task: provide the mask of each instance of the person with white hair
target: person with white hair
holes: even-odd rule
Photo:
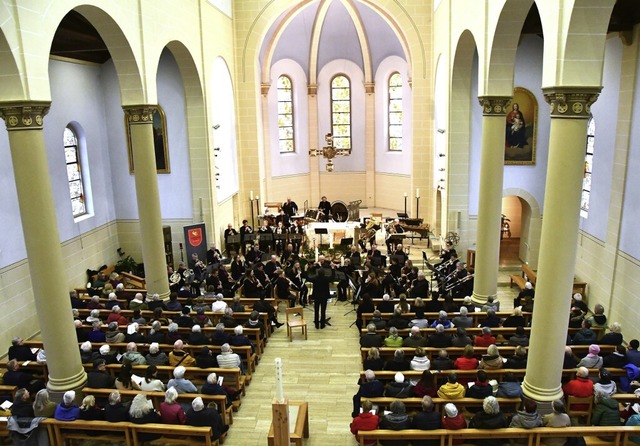
[[[229,307],[227,307],[224,311],[223,315],[220,319],[220,323],[222,323],[225,327],[226,328],[232,328],[239,324],[237,322],[233,317],[233,310]]]
[[[495,429],[508,427],[507,421],[500,409],[499,404],[496,398],[492,396],[488,396],[483,401],[482,410],[474,415],[469,422],[469,428],[482,429]],[[480,440],[476,440],[474,444],[485,446],[500,446],[504,443],[503,439],[493,439]]]
[[[149,300],[149,295],[147,295],[147,299],[146,299],[149,311],[150,310],[155,312],[156,308],[160,308],[163,310],[167,310],[167,307],[163,300],[160,297],[158,293],[154,293]]]
[[[167,332],[165,338],[165,343],[168,344],[173,344],[178,340],[182,339],[181,335],[179,332],[179,327],[177,323],[173,322],[172,322],[168,325],[167,330]]]
[[[137,309],[142,310],[147,310],[148,306],[146,302],[144,302],[144,299],[142,293],[136,293],[134,297],[130,302],[129,305],[129,309],[133,311]]]
[[[179,366],[174,369],[173,374],[174,378],[170,380],[167,384],[167,388],[175,387],[175,389],[179,394],[186,393],[198,393],[197,387],[189,380],[184,378],[187,369],[183,366]]]
[[[86,341],[81,344],[80,349],[80,359],[83,364],[87,364],[92,363],[96,359],[98,355],[92,351],[92,345],[90,341]]]
[[[367,324],[367,333],[360,335],[360,347],[382,347],[383,343],[383,336],[377,333],[376,326],[372,323]]]
[[[162,366],[169,365],[169,357],[164,352],[160,351],[159,344],[156,342],[152,342],[149,347],[149,353],[145,356],[146,362],[149,365]]]
[[[205,345],[209,344],[209,339],[202,332],[201,326],[195,323],[191,329],[191,334],[190,332],[188,343],[191,345]]]
[[[451,322],[448,318],[448,315],[446,311],[442,310],[440,312],[439,310],[439,315],[438,319],[434,321],[431,325],[431,328],[435,328],[438,324],[442,325],[445,329],[451,328]]]
[[[73,403],[77,394],[73,391],[68,391],[64,393],[62,402],[57,405],[54,415],[54,419],[61,421],[72,421],[77,420],[79,416],[80,408]]]
[[[94,320],[91,324],[93,329],[88,333],[87,337],[88,341],[95,343],[102,343],[106,342],[106,336],[102,329],[102,324],[100,320]]]
[[[527,281],[525,284],[524,288],[513,301],[513,308],[522,307],[533,307],[533,303],[535,295],[535,291],[531,282]]]
[[[453,318],[452,323],[454,327],[471,328],[473,325],[473,318],[468,315],[468,310],[466,307],[462,306],[460,309],[459,315]]]
[[[589,370],[585,367],[578,367],[576,374],[576,378],[571,380],[565,384],[562,388],[565,396],[572,395],[581,398],[585,398],[593,395],[594,382],[589,379]],[[588,406],[583,404],[575,404],[570,408],[573,410],[587,410]]]
[[[251,341],[247,336],[243,334],[243,329],[242,325],[238,325],[234,327],[234,334],[230,336],[229,341],[229,346],[251,346],[252,353],[255,352],[255,347]]]
[[[229,344],[227,342],[221,346],[221,354],[217,355],[216,359],[220,368],[239,368],[243,369],[242,365],[242,361],[239,355],[233,352]]]
[[[477,367],[481,369],[492,370],[500,369],[504,367],[504,363],[503,359],[500,354],[498,348],[495,344],[491,344],[487,349],[487,354],[483,355],[481,360]]]
[[[217,294],[216,297],[216,301],[213,302],[211,306],[211,311],[214,312],[224,312],[228,305],[227,304],[223,299],[223,295],[221,294]]]
[[[427,343],[427,347],[438,348],[447,348],[452,346],[452,336],[445,332],[445,327],[441,324],[437,324],[435,328],[435,333],[429,336]]]
[[[419,326],[417,325],[413,325],[410,330],[409,336],[403,340],[402,345],[404,347],[427,347],[427,337],[423,336]]]
[[[126,317],[124,317],[121,313],[121,308],[119,305],[115,305],[112,307],[112,311],[107,318],[106,323],[109,324],[112,322],[116,322],[118,326],[119,325],[127,325],[128,321]]]
[[[133,342],[129,342],[127,345],[127,350],[122,356],[121,361],[123,364],[140,365],[146,365],[146,359],[142,354],[137,351],[137,345]]]
[[[107,330],[105,336],[105,341],[108,343],[121,343],[125,342],[125,334],[120,331],[118,323],[119,322],[113,321],[108,324]]]
[[[617,322],[613,322],[609,327],[609,332],[603,336],[598,342],[599,345],[619,345],[623,344],[623,336],[621,333],[621,325]]]
[[[146,395],[142,394],[136,395],[131,403],[129,410],[129,421],[136,424],[161,423],[161,418],[157,411],[153,407],[152,401],[147,399]],[[159,434],[139,433],[138,436],[138,440],[142,443],[156,440],[162,436]]]
[[[111,422],[115,422],[128,421],[129,419],[128,410],[129,412],[129,404],[122,404],[120,393],[116,390],[116,391],[111,392],[108,398],[108,403],[105,407],[105,420]]]
[[[224,424],[220,415],[215,407],[205,407],[201,397],[197,397],[192,402],[192,407],[186,412],[186,424],[194,426],[211,427],[211,438],[213,441],[217,440],[228,431],[229,426]],[[211,405],[215,406],[215,402],[210,404]]]
[[[384,397],[403,398],[413,397],[413,388],[409,382],[405,380],[404,374],[401,372],[397,372],[394,376],[394,380],[388,383],[385,390]]]
[[[169,365],[173,366],[177,366],[181,365],[185,367],[190,367],[195,366],[196,362],[194,357],[184,350],[184,344],[182,340],[178,340],[174,342],[174,348],[169,354]]]
[[[392,313],[394,309],[394,304],[389,294],[385,293],[382,297],[382,301],[377,305],[376,309],[380,311],[380,313]]]
[[[211,345],[222,345],[229,342],[229,338],[230,338],[229,334],[225,332],[225,327],[223,323],[218,323],[215,328],[214,332],[211,338]]]
[[[100,297],[96,295],[92,296],[88,304],[87,305],[87,309],[93,310],[95,309],[99,309],[97,310],[104,308],[102,304],[100,302]]]
[[[364,374],[366,379],[360,384],[358,392],[353,397],[353,408],[352,417],[355,418],[359,413],[361,405],[361,398],[374,398],[383,396],[385,390],[384,385],[381,381],[377,380],[374,371],[370,369],[367,369]]]
[[[178,393],[174,387],[169,387],[165,393],[165,400],[160,405],[160,415],[163,423],[168,424],[176,424],[181,425],[186,423],[186,416],[184,411],[181,406],[177,403]]]
[[[425,273],[421,271],[417,273],[417,279],[414,280],[409,289],[409,293],[410,297],[415,298],[419,297],[423,299],[427,299],[429,295],[429,282],[426,278]]]
[[[580,309],[583,314],[587,314],[589,311],[587,304],[583,301],[583,297],[581,293],[576,293],[574,294],[573,294],[571,303],[572,307],[576,307]]]
[[[90,325],[94,322],[101,322],[100,317],[100,310],[98,309],[93,309],[90,311],[90,315],[86,318],[84,322],[86,325]]]
[[[218,379],[216,373],[210,373],[207,378],[201,389],[200,393],[208,395],[222,395],[226,396],[226,401],[228,405],[232,404],[232,401],[239,399],[240,395],[242,392],[228,386],[219,384]]]

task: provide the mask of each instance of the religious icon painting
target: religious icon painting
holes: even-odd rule
[[[538,105],[535,96],[527,89],[520,87],[514,87],[513,99],[507,107],[506,121],[505,126],[505,165],[535,165],[537,123]]]

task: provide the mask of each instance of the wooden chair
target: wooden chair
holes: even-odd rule
[[[585,425],[590,426],[591,424],[591,414],[593,406],[593,396],[585,397],[579,397],[568,395],[567,398],[567,414],[572,418],[586,417]],[[585,406],[585,409],[576,409],[575,407],[576,405]]]
[[[289,337],[290,342],[292,341],[293,329],[299,327],[297,328],[301,328],[304,335],[305,340],[307,340],[307,324],[304,318],[303,311],[303,307],[294,307],[286,309],[286,315],[287,333]]]

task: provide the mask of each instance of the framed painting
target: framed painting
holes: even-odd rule
[[[535,165],[537,124],[538,105],[535,96],[527,89],[520,87],[514,87],[513,99],[507,107],[507,111],[505,127],[505,165]]]
[[[153,115],[153,136],[157,173],[162,174],[170,174],[170,169],[168,147],[166,116],[162,108],[158,105],[154,110]],[[129,160],[130,174],[134,174],[134,164],[132,148],[130,127],[125,115],[125,125]]]

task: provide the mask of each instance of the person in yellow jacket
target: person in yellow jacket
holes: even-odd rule
[[[465,397],[466,390],[464,386],[457,382],[457,374],[452,372],[447,375],[448,381],[438,389],[437,393],[440,398],[449,399],[460,399]]]

